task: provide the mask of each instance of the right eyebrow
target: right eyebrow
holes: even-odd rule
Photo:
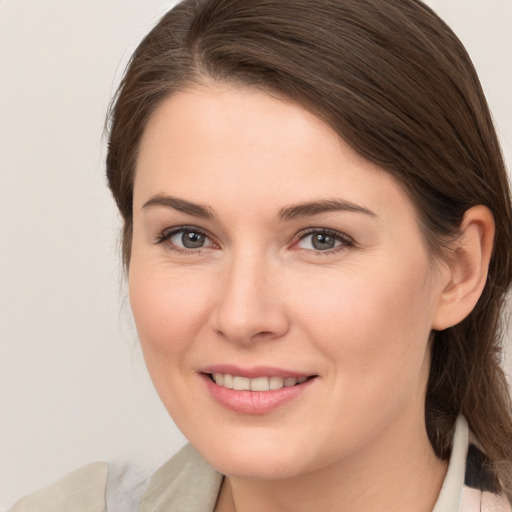
[[[180,198],[161,194],[157,194],[144,203],[142,207],[144,209],[158,206],[162,206],[176,210],[192,216],[207,219],[211,219],[215,217],[214,211],[211,207],[194,203]]]
[[[280,210],[278,217],[281,220],[286,221],[308,217],[312,217],[324,213],[342,211],[360,213],[367,215],[374,218],[378,217],[374,212],[364,207],[357,204],[340,199],[327,199],[325,200],[321,200],[291,205]]]

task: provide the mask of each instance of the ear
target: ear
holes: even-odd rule
[[[480,297],[486,283],[489,265],[492,253],[495,229],[495,225],[493,215],[487,207],[480,205],[467,210],[461,223],[460,234],[455,243],[453,251],[447,265],[444,284],[434,317],[432,328],[436,330],[442,330],[457,324],[469,315]]]

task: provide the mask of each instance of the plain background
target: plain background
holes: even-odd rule
[[[162,407],[147,377],[130,315],[118,257],[117,236],[119,221],[105,184],[103,126],[106,108],[127,60],[139,40],[174,2],[158,0],[0,0],[0,467],[0,509],[26,493],[48,484],[75,468],[95,460],[134,462],[145,471],[153,471],[185,442]],[[434,7],[462,39],[474,61],[491,107],[510,170],[512,159],[512,0],[431,0],[426,3]],[[512,375],[512,356],[506,366]]]

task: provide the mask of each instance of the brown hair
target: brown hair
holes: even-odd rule
[[[437,455],[448,458],[456,415],[463,413],[492,463],[498,486],[512,496],[512,408],[506,381],[501,365],[501,314],[512,277],[512,219],[510,193],[502,156],[483,91],[466,50],[447,25],[419,0],[185,0],[166,14],[135,51],[110,110],[107,173],[109,184],[123,219],[123,254],[125,265],[129,266],[132,231],[132,191],[138,148],[147,121],[166,96],[206,79],[241,83],[272,92],[304,106],[326,122],[361,155],[393,175],[407,191],[416,208],[431,253],[443,254],[448,240],[457,233],[465,210],[482,203],[492,210],[496,224],[495,246],[485,289],[475,309],[462,323],[435,334],[426,400],[427,432]]]

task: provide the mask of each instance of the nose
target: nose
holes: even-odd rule
[[[289,330],[289,319],[285,305],[285,295],[277,266],[254,254],[245,254],[233,259],[224,274],[223,282],[221,283],[217,302],[212,315],[212,326],[217,333],[232,342],[239,344],[250,344],[257,340],[270,340],[282,337]]]

